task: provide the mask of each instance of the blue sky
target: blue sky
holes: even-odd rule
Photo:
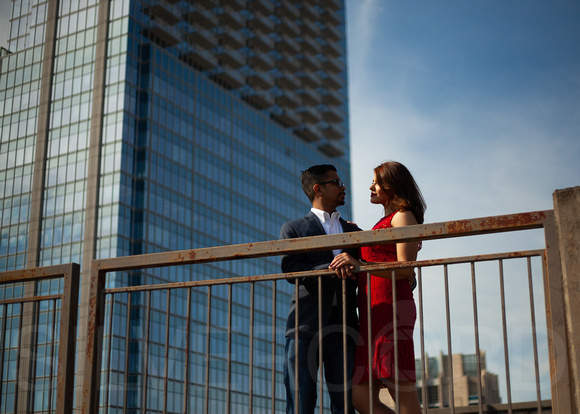
[[[430,1],[346,0],[347,10],[352,168],[352,191],[355,221],[366,229],[372,227],[381,209],[369,205],[367,187],[372,177],[372,167],[390,159],[401,161],[410,169],[423,190],[428,206],[426,220],[430,222],[548,209],[552,208],[553,190],[580,185],[580,23],[580,1],[504,0],[460,0]]]
[[[410,169],[422,189],[428,205],[426,223],[549,209],[553,208],[552,194],[555,190],[580,185],[580,0],[346,0],[347,12],[352,188],[353,220],[364,229],[370,229],[381,216],[381,208],[368,203],[372,168],[386,160],[399,160]],[[529,361],[530,344],[525,302],[527,281],[522,275],[526,270],[515,269],[506,280],[509,309],[515,309],[509,316],[512,371],[512,390],[515,400],[535,399],[535,386]],[[482,266],[478,273],[478,286],[482,349],[487,350],[489,370],[500,374],[502,397],[506,402],[501,326],[499,315],[497,266]],[[481,253],[543,248],[543,234],[537,230],[511,235],[476,236],[463,240],[432,241],[424,243],[419,259],[450,257]],[[426,350],[432,355],[446,349],[441,275],[425,273]],[[471,301],[466,299],[452,302],[453,352],[473,352]],[[453,298],[472,291],[464,269],[450,269],[450,293]],[[0,46],[6,46],[10,0],[0,0]],[[541,275],[534,275],[538,324],[544,320]],[[548,366],[542,360],[542,398],[549,398]],[[540,350],[545,352],[545,336],[540,332]]]

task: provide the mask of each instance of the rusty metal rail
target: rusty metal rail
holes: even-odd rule
[[[219,399],[219,411],[234,412],[243,407],[251,412],[265,411],[268,405],[273,413],[280,411],[280,337],[284,333],[277,324],[277,281],[306,277],[327,278],[333,271],[264,274],[149,285],[106,288],[107,275],[114,272],[241,260],[293,253],[409,241],[430,240],[533,229],[544,229],[546,249],[366,266],[359,267],[358,272],[414,267],[418,274],[417,305],[423,379],[426,372],[425,364],[424,287],[432,268],[442,273],[446,316],[447,352],[452,355],[452,326],[449,309],[454,300],[449,293],[449,268],[466,264],[470,265],[472,289],[474,342],[477,356],[477,371],[481,372],[479,340],[478,298],[475,267],[482,262],[497,261],[501,304],[501,333],[507,397],[506,412],[510,413],[532,404],[539,413],[549,405],[557,413],[573,412],[572,391],[564,320],[562,274],[554,212],[550,210],[518,214],[298,239],[273,241],[97,260],[91,265],[89,302],[80,305],[88,307],[87,338],[82,344],[84,360],[79,360],[82,392],[76,402],[83,413],[109,412],[109,408],[146,410],[152,403],[159,412],[211,412]],[[75,343],[79,281],[79,265],[71,264],[0,273],[0,287],[23,283],[27,286],[20,297],[6,297],[0,300],[0,372],[9,372],[0,378],[0,385],[13,387],[14,392],[0,394],[0,406],[14,412],[32,411],[37,381],[48,381],[48,402],[43,401],[41,410],[66,414],[73,411]],[[511,399],[511,363],[508,336],[509,326],[504,285],[510,276],[504,273],[504,262],[526,260],[534,361],[537,400],[523,404]],[[538,351],[531,259],[539,257],[543,281],[552,401],[541,401],[539,363],[542,359]],[[35,379],[36,350],[40,317],[49,320],[49,370]],[[63,291],[37,295],[34,282],[63,277]],[[239,326],[233,296],[240,291],[245,295],[244,326]],[[455,412],[454,385],[452,380],[441,404],[449,404],[445,412]],[[479,378],[477,412],[487,409],[482,399],[482,382]],[[243,343],[248,353],[239,360],[233,342]],[[424,413],[429,411],[429,398],[423,386]],[[142,331],[134,331],[133,310]],[[22,335],[23,328],[32,328],[32,335]],[[53,360],[58,345],[58,370]],[[446,370],[454,372],[450,357]],[[320,398],[319,408],[323,412],[324,399]],[[257,294],[262,301],[259,308],[256,303]],[[270,311],[263,300],[271,300]],[[226,391],[218,399],[216,390]],[[10,360],[16,352],[18,361]]]
[[[102,275],[108,272],[169,266],[254,258],[309,251],[315,251],[399,242],[440,239],[542,228],[547,221],[553,220],[553,212],[548,210],[535,212],[427,224],[395,228],[336,234],[335,235],[319,236],[224,246],[112,258],[92,261],[92,273]]]
[[[563,326],[554,323],[563,318],[561,309],[552,299],[562,293],[550,283],[550,274],[559,274],[558,252],[550,246],[556,246],[554,216],[552,210],[412,226],[390,229],[245,244],[97,260],[92,261],[87,342],[84,369],[82,413],[96,413],[99,407],[99,392],[104,345],[105,305],[108,300],[112,314],[117,295],[128,295],[126,303],[131,303],[132,294],[147,293],[146,303],[150,303],[153,292],[166,289],[167,323],[170,319],[171,290],[187,289],[187,307],[191,306],[192,288],[207,287],[207,301],[206,352],[209,352],[210,321],[212,286],[229,286],[228,323],[232,323],[231,294],[233,284],[250,284],[252,289],[251,298],[253,310],[253,287],[256,282],[272,281],[275,293],[277,280],[305,277],[319,277],[333,273],[328,271],[287,274],[276,274],[252,276],[105,289],[106,275],[110,272],[247,259],[316,250],[323,250],[408,241],[428,240],[543,228],[546,235],[547,250],[528,252],[515,252],[498,255],[467,257],[360,267],[360,271],[411,266],[421,269],[430,266],[446,266],[456,263],[474,263],[479,261],[496,260],[542,256],[546,271],[546,310],[550,348],[553,404],[556,412],[564,412],[570,405],[569,377],[565,365],[567,358],[566,348],[552,339],[565,334]],[[231,392],[229,385],[232,374],[231,352],[225,361],[227,386],[227,411],[231,403]],[[188,407],[187,395],[188,379],[186,375],[184,382],[185,392],[182,407]],[[208,412],[208,396],[210,391],[206,382],[205,392],[205,412]],[[272,353],[275,354],[275,325],[272,329]],[[149,327],[150,305],[145,305],[146,322]],[[272,384],[271,406],[275,407],[275,386]],[[141,396],[142,404],[147,404],[147,388]],[[187,350],[190,346],[189,322],[187,323]],[[509,383],[509,364],[507,349],[505,357]],[[252,385],[250,385],[249,407],[252,407]],[[231,331],[228,335],[227,347],[231,350]],[[275,370],[275,355],[272,355],[272,370]],[[206,359],[206,381],[210,364]],[[189,369],[188,356],[186,351],[186,373]],[[109,364],[111,344],[107,344]],[[145,384],[147,384],[147,364],[145,366]],[[167,391],[167,376],[162,390]],[[165,343],[166,358],[169,346]],[[169,335],[168,329],[165,334],[167,342]],[[149,344],[147,338],[145,342],[146,350]],[[130,330],[127,322],[127,335]],[[275,299],[273,306],[275,315]],[[450,331],[448,320],[448,336]]]
[[[58,294],[30,295],[22,289],[24,296],[0,299],[0,385],[3,391],[0,395],[0,406],[4,412],[35,412],[35,397],[38,391],[41,398],[39,405],[44,412],[52,412],[60,414],[71,413],[73,408],[76,335],[80,268],[76,263],[4,272],[0,273],[0,287],[9,287],[15,284],[28,283],[34,293],[34,283],[58,279],[63,279],[62,292]],[[43,377],[48,379],[47,398],[42,399],[42,390],[35,390],[38,378],[34,375],[42,361],[48,373]],[[40,329],[39,318],[42,313],[46,316],[46,330]],[[51,349],[47,356],[38,353],[39,345]],[[13,393],[3,392],[11,388],[13,383]],[[10,355],[15,355],[15,360],[10,361]],[[55,362],[57,347],[59,356]],[[41,342],[40,333],[45,340]],[[54,388],[56,392],[53,399]]]

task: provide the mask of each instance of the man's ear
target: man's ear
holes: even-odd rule
[[[321,186],[318,184],[314,184],[313,189],[316,196],[320,196],[321,195],[321,191],[320,190]]]

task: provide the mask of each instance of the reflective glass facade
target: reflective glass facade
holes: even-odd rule
[[[334,163],[347,186],[350,180],[344,8],[343,0],[30,0],[13,2],[9,46],[0,59],[0,210],[1,214],[0,271],[70,262],[86,265],[93,259],[277,239],[282,222],[304,215],[310,208],[299,182],[300,171],[316,163]],[[113,312],[119,319],[111,340],[113,366],[124,365],[126,354],[120,350],[130,349],[129,370],[133,379],[127,390],[120,386],[125,378],[111,370],[110,383],[120,385],[101,401],[112,409],[139,410],[146,403],[150,413],[161,409],[155,403],[163,369],[148,380],[148,402],[144,402],[138,373],[142,372],[144,298],[137,295],[114,303]],[[278,259],[274,258],[115,274],[108,279],[109,287],[280,272]],[[234,292],[235,327],[240,339],[232,351],[238,376],[231,409],[243,409],[247,363],[247,290]],[[219,351],[211,365],[213,373],[211,412],[222,412],[224,336],[217,333],[211,342]],[[261,401],[256,407],[267,410],[272,380],[281,384],[276,393],[282,410],[284,394],[281,378],[272,378],[256,362],[254,392]],[[271,326],[271,287],[256,286],[256,319]],[[283,332],[291,285],[278,282],[277,315],[281,332],[277,354],[283,355]],[[171,298],[173,338],[177,338],[183,323],[185,296],[178,294]],[[212,300],[220,306],[212,313],[217,329],[225,329],[228,291],[217,289]],[[192,314],[194,329],[203,329],[207,294],[200,290]],[[166,308],[164,293],[151,297],[151,321]],[[183,343],[175,339],[170,354],[176,368],[183,357]],[[152,339],[165,333],[165,320],[151,324]],[[193,385],[202,363],[193,357],[190,376]],[[150,366],[161,350],[153,340],[149,346]],[[253,345],[269,354],[269,335]],[[122,321],[131,308],[129,344]],[[180,381],[185,373],[177,368],[170,372],[170,381]],[[190,405],[200,404],[193,386]],[[349,203],[341,209],[343,216],[351,217]],[[177,401],[168,411],[179,412],[182,403]],[[49,285],[36,287],[46,292],[60,287]],[[84,279],[81,300],[86,297],[87,283]]]

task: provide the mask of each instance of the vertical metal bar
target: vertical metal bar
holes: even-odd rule
[[[27,377],[28,386],[27,393],[27,410],[31,411],[34,406],[34,400],[36,393],[36,375],[35,375],[38,356],[38,340],[39,322],[40,304],[37,302],[33,302],[31,309],[33,313],[31,317],[33,320],[32,326],[33,332],[31,332],[30,347],[28,365],[29,373]]]
[[[56,414],[62,414],[73,412],[74,405],[75,375],[75,361],[77,354],[76,342],[77,338],[77,329],[79,298],[80,272],[80,266],[74,262],[66,266],[68,267],[64,276],[64,280],[61,304],[61,311],[60,332],[58,362],[59,372],[62,368],[62,377],[60,371],[58,380],[57,393]],[[104,304],[104,294],[100,299],[94,302],[101,307],[98,313],[103,312]],[[101,341],[97,346],[98,353],[102,351],[102,331],[96,336]],[[98,364],[97,372],[100,373],[101,365],[101,358],[99,354],[95,362]],[[95,388],[97,388],[97,394],[101,382],[97,382]],[[84,375],[89,375],[86,370]]]
[[[99,402],[100,377],[103,337],[102,324],[105,302],[104,290],[106,277],[106,273],[93,263],[90,268],[88,300],[84,305],[86,310],[78,313],[85,313],[87,319],[85,331],[86,337],[84,344],[84,349],[79,350],[79,359],[83,359],[83,368],[81,396],[77,397],[82,403],[82,413],[86,414],[98,412]],[[66,391],[71,393],[71,398],[59,393],[57,400],[57,408],[60,401],[67,405],[70,400],[71,407],[68,411],[66,407],[62,410],[62,414],[72,412],[72,394],[75,389],[72,383],[64,387]],[[75,294],[76,301],[71,300],[71,306],[78,306],[78,283],[76,289],[71,287],[71,293]],[[59,365],[63,351],[62,342],[62,328],[65,324],[61,317],[61,343],[59,347]],[[69,313],[76,319],[70,322],[70,326],[76,326],[77,311]],[[74,363],[68,367],[74,381]],[[76,335],[68,335],[74,340]],[[71,347],[74,354],[74,341]],[[66,312],[62,311],[61,315],[66,315]]]
[[[504,350],[504,354],[506,374],[507,400],[508,398],[508,413],[511,414],[512,412],[511,385],[510,381],[509,358],[506,315],[505,304],[504,279],[503,264],[503,260],[499,258],[499,267],[500,289],[501,304],[502,322],[503,334]]]
[[[320,275],[317,279],[318,287],[317,293],[318,297],[318,360],[319,372],[318,370],[319,382],[318,386],[319,388],[319,412],[322,414],[324,409],[324,405],[323,402],[324,398],[323,389],[323,335],[324,335],[322,323],[322,278]]]
[[[477,375],[478,393],[478,404],[479,414],[483,414],[483,406],[482,401],[483,395],[481,379],[481,365],[479,341],[478,309],[477,306],[476,282],[475,277],[475,263],[471,261],[471,272],[472,294],[473,311],[474,319],[474,335],[476,354],[476,364],[478,376]]]
[[[127,412],[129,387],[128,384],[129,367],[130,337],[131,316],[132,296],[132,292],[129,292],[127,302],[126,332],[125,337],[125,357],[124,380],[124,385],[123,408],[123,412]]]
[[[276,289],[277,287],[276,280],[273,280],[272,289],[272,333],[271,356],[271,408],[272,414],[275,414],[276,388],[276,323],[277,318],[276,307]]]
[[[207,311],[206,334],[206,341],[205,364],[205,383],[204,398],[205,408],[204,413],[209,414],[209,394],[210,372],[210,362],[209,360],[210,356],[209,352],[211,343],[210,337],[211,329],[210,331],[211,321],[211,311],[212,291],[212,286],[208,286],[207,301]]]
[[[566,318],[564,303],[563,272],[559,247],[559,238],[554,213],[549,212],[543,222],[544,228],[546,248],[543,259],[544,293],[550,366],[551,391],[553,412],[566,413],[574,411],[574,385],[569,366],[570,361],[567,341]]]
[[[299,384],[298,380],[299,366],[299,343],[298,345],[299,337],[299,281],[297,277],[295,280],[295,330],[294,334],[295,340],[295,347],[294,386],[294,402],[295,414],[299,414]]]
[[[143,413],[148,413],[148,374],[149,350],[150,328],[151,297],[151,291],[147,291],[146,303],[145,328],[144,350],[143,352],[144,356],[143,367],[143,384],[141,409]]]
[[[448,374],[449,396],[449,404],[451,412],[453,414],[455,413],[454,395],[453,378],[452,348],[451,336],[450,315],[449,293],[448,278],[448,265],[444,264],[444,279],[445,295],[446,317],[447,334],[448,350],[448,368],[449,372]]]
[[[233,285],[228,283],[228,318],[227,351],[227,378],[226,401],[226,412],[229,413],[231,412],[231,368],[232,362],[231,358],[232,348],[232,299]]]
[[[4,364],[5,345],[6,337],[6,331],[8,319],[8,311],[7,304],[2,304],[2,310],[1,314],[4,315],[0,321],[2,324],[2,330],[0,334],[0,389],[2,389],[3,382]],[[4,393],[0,392],[0,407],[2,407],[3,401],[3,394]]]
[[[342,330],[343,352],[343,389],[344,409],[344,413],[348,413],[348,375],[347,365],[348,361],[347,356],[347,326],[346,321],[347,317],[346,308],[346,279],[342,279]]]
[[[191,333],[190,330],[191,310],[191,306],[192,288],[188,288],[187,293],[187,303],[186,326],[186,335],[185,352],[184,383],[184,389],[183,412],[184,414],[188,414],[188,410],[189,372],[189,368],[190,360],[189,362],[190,337]]]
[[[28,414],[31,409],[31,404],[34,394],[34,378],[33,374],[34,364],[36,357],[36,339],[37,327],[35,319],[38,311],[38,302],[23,302],[20,314],[22,319],[21,336],[22,334],[20,348],[26,351],[18,354],[18,358],[20,358],[19,367],[20,373],[16,380],[19,384],[19,392],[16,398],[19,400],[17,406],[19,407],[16,413]],[[36,296],[36,283],[33,281],[24,283],[24,296]]]
[[[56,342],[55,333],[56,335],[56,319],[57,303],[57,299],[53,299],[52,302],[53,306],[52,317],[51,348],[49,369],[49,380],[47,409],[50,413],[52,411],[53,377],[54,377],[54,365]]]
[[[108,327],[109,325],[109,337],[107,341],[107,355],[106,372],[105,385],[103,390],[104,394],[104,406],[105,414],[108,414],[109,405],[110,383],[111,360],[112,352],[113,323],[114,309],[114,305],[115,299],[114,295],[111,295],[109,318]]]
[[[558,383],[557,388],[564,386],[568,388],[566,392],[568,396],[566,405],[572,405],[572,411],[580,412],[580,334],[578,330],[580,326],[580,310],[578,277],[580,273],[580,257],[579,253],[580,239],[580,216],[579,212],[580,200],[580,186],[573,188],[558,190],[553,193],[554,208],[553,213],[553,219],[549,221],[557,225],[555,234],[557,243],[547,246],[546,253],[553,257],[558,255],[547,252],[555,250],[559,252],[560,259],[559,274],[550,273],[550,282],[557,282],[561,303],[557,303],[560,308],[559,312],[563,319],[563,323],[560,329],[564,335],[560,337],[565,353],[565,359],[560,359],[561,363],[568,363],[568,374],[562,377],[557,377]],[[551,295],[557,292],[552,290],[555,286],[551,285]],[[550,272],[556,269],[550,265]],[[558,318],[555,314],[550,318]]]
[[[367,315],[367,359],[368,378],[369,384],[369,400],[370,414],[374,414],[373,390],[372,361],[373,339],[372,331],[371,300],[371,288],[372,276],[368,271],[366,274],[367,284],[367,301],[366,305]]]
[[[428,405],[428,391],[427,393],[428,382],[426,376],[426,358],[425,349],[424,326],[423,301],[422,288],[422,268],[420,267],[417,269],[418,273],[417,279],[418,281],[418,299],[419,307],[420,329],[420,338],[422,373],[422,393],[423,413],[426,414]]]
[[[18,412],[19,391],[20,371],[20,362],[21,358],[17,357],[16,369],[15,374],[15,398],[14,413]],[[23,320],[22,311],[23,303],[18,304],[20,308],[19,317],[18,339],[17,352],[17,356],[22,354],[21,346],[22,338],[22,330]]]
[[[553,282],[557,282],[559,295],[561,299],[559,315],[552,315],[553,321],[561,315],[563,319],[563,325],[559,328],[564,335],[559,338],[562,342],[565,359],[557,358],[555,362],[563,363],[568,362],[568,373],[562,377],[556,377],[558,382],[557,389],[566,386],[568,396],[566,405],[571,405],[576,412],[580,411],[580,334],[577,330],[580,326],[580,310],[578,276],[580,272],[580,255],[578,255],[580,243],[580,217],[579,213],[580,199],[580,187],[554,191],[553,195],[554,207],[552,223],[556,223],[557,227],[555,232],[557,243],[547,246],[546,253],[553,257],[558,255],[547,252],[555,250],[559,252],[560,259],[559,274],[551,273],[556,267],[550,267],[551,295],[555,294]]]
[[[399,347],[398,340],[397,301],[396,288],[396,271],[392,269],[391,273],[392,291],[392,301],[393,323],[394,356],[395,380],[395,395],[396,413],[399,414],[399,401],[400,397],[399,394],[400,390],[399,383],[399,370],[398,363],[399,365],[398,345]]]
[[[254,339],[254,300],[255,284],[253,281],[250,285],[251,290],[250,295],[250,316],[249,349],[249,388],[248,392],[249,396],[249,402],[248,402],[250,414],[253,412],[253,363],[254,365],[253,357],[254,351],[253,347]]]
[[[167,290],[166,299],[167,304],[166,307],[166,327],[165,340],[164,363],[164,375],[163,398],[163,413],[166,414],[167,412],[168,383],[169,367],[169,347],[170,325],[171,303],[171,290],[169,289]]]
[[[534,299],[533,286],[532,273],[531,258],[527,256],[528,285],[529,284],[530,307],[532,338],[534,357],[534,363],[536,382],[537,406],[537,410],[538,414],[542,413],[541,399],[540,382],[539,368],[538,359],[537,338],[536,327],[535,312]]]

